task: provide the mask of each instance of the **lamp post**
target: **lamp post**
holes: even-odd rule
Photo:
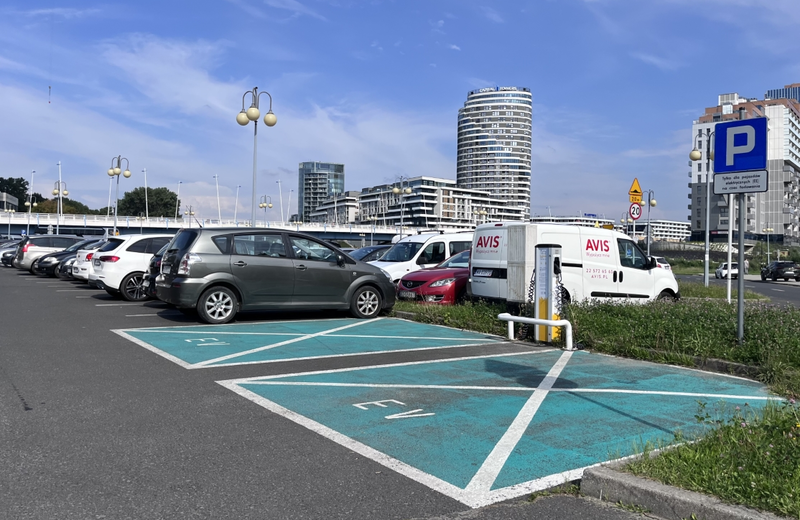
[[[367,218],[370,220],[372,224],[371,238],[370,243],[371,246],[374,245],[374,237],[376,222],[379,219],[375,216],[371,216]]]
[[[116,176],[116,199],[114,209],[114,224],[113,233],[115,237],[117,233],[118,213],[119,191],[119,180],[120,174],[126,178],[131,178],[131,173],[129,169],[129,161],[121,156],[113,157],[111,167],[106,173],[111,177]],[[121,168],[121,161],[126,160],[126,168],[123,172]]]
[[[281,181],[277,179],[276,183],[278,184],[279,188],[279,193],[280,207],[281,213],[280,218],[281,216],[281,220],[283,223],[284,216],[283,207],[282,194],[282,190]]]
[[[141,212],[139,212],[137,216],[137,221],[139,221],[140,225],[140,234],[143,234],[143,223],[146,218],[146,214]]]
[[[767,259],[768,263],[771,260],[770,255],[770,233],[774,232],[774,228],[765,228],[761,231],[767,234]]]
[[[54,183],[54,188],[52,192],[53,195],[58,197],[57,208],[57,219],[56,234],[59,234],[60,228],[59,229],[61,216],[63,211],[62,196],[67,196],[69,193],[66,188],[66,183],[60,180]]]
[[[220,201],[219,192],[218,175],[214,175],[213,177],[214,177],[216,185],[216,193],[218,209],[218,220],[221,226],[221,212]]]
[[[475,212],[476,220],[476,225],[480,223],[484,223],[486,218],[486,215],[488,215],[488,212],[484,209],[483,208]]]
[[[239,191],[241,187],[241,185],[237,185],[236,198],[235,198],[234,219],[234,223],[237,227],[238,226],[238,222],[237,218],[238,212],[238,205]]]
[[[286,214],[286,222],[290,222],[290,214],[291,208],[290,210],[291,200],[291,195],[293,191],[294,190],[290,190],[287,203]]]
[[[4,210],[2,210],[8,214],[8,237],[10,240],[11,236],[11,215],[15,210],[11,208],[4,208]]]
[[[409,178],[402,176],[399,177],[400,183],[399,187],[396,186],[392,188],[392,193],[396,195],[400,195],[401,215],[400,223],[401,233],[404,225],[404,214],[405,196],[411,194],[413,190],[409,185],[403,188],[403,184],[409,182]]]
[[[190,205],[184,212],[184,215],[188,217],[189,223],[189,228],[193,227],[192,226],[192,220],[195,214],[193,210],[193,206]]]
[[[53,191],[53,195],[58,195],[57,215],[57,219],[56,234],[59,234],[60,219],[63,212],[63,207],[62,194],[67,197],[68,193],[66,189],[66,183],[62,182],[61,175],[61,162],[59,161],[57,162],[58,170],[58,180],[55,184],[56,187]]]
[[[268,227],[267,220],[267,208],[271,208],[274,206],[271,202],[271,197],[269,196],[263,195],[260,200],[259,207],[264,209],[265,215],[265,227]]]
[[[272,111],[272,97],[268,92],[264,91],[259,94],[257,86],[243,94],[242,110],[236,117],[236,122],[242,126],[246,126],[250,121],[254,121],[254,138],[253,171],[252,203],[251,220],[251,225],[255,228],[256,218],[256,199],[257,177],[257,126],[260,115],[259,106],[259,99],[261,95],[266,93],[269,98],[269,109],[263,120],[265,125],[271,127],[276,124],[277,118]],[[249,93],[251,97],[251,106],[245,110],[245,99]]]
[[[180,203],[179,197],[180,193],[180,189],[182,182],[183,181],[179,181],[178,184],[176,200],[175,216],[175,220],[177,221],[179,208],[179,201]]]
[[[144,177],[145,199],[145,218],[149,220],[148,198],[147,178],[146,175],[147,171],[145,167],[142,171]]]
[[[647,202],[641,201],[640,204],[642,207],[647,206],[647,235],[646,239],[647,245],[647,256],[650,257],[651,230],[650,217],[650,211],[651,207],[656,207],[657,203],[655,199],[653,190],[647,190]]]
[[[32,201],[33,189],[33,181],[35,173],[35,170],[32,170],[31,175],[31,181],[28,190],[28,200],[24,203],[28,208],[28,216],[26,230],[26,235],[30,235],[30,222],[31,212],[32,208],[37,206],[37,203]]]
[[[706,180],[705,184],[706,198],[705,227],[704,271],[704,286],[708,288],[709,282],[710,235],[710,212],[711,192],[710,194],[711,172],[710,170],[713,157],[711,146],[711,142],[714,132],[707,128],[706,133]],[[693,149],[689,155],[691,161],[699,161],[702,157],[702,152],[698,149],[695,141]],[[702,129],[698,129],[698,138],[702,137]]]

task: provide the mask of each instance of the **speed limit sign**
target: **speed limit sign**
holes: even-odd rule
[[[641,217],[642,210],[640,204],[638,203],[632,203],[629,209],[629,214],[632,219],[637,220]]]

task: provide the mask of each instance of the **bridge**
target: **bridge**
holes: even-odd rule
[[[114,216],[62,214],[59,219],[57,214],[13,212],[0,214],[0,235],[42,234],[51,233],[86,235],[103,235],[107,229],[109,234],[114,230]],[[280,221],[257,221],[255,229],[283,229],[300,231],[327,240],[344,240],[355,247],[389,242],[397,235],[417,234],[427,228],[372,225],[278,222]],[[142,218],[130,216],[119,216],[117,220],[117,229],[120,234],[153,233],[171,233],[183,228],[199,227],[210,228],[237,227],[250,230],[250,220],[244,221],[205,219],[171,219],[167,217]],[[474,228],[447,227],[442,229],[448,232],[470,230]]]

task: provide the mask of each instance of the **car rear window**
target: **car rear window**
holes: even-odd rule
[[[168,250],[186,250],[193,244],[199,233],[197,230],[181,230],[175,235],[170,244]]]
[[[116,238],[109,238],[107,243],[98,249],[98,253],[112,251],[116,249],[120,244],[124,242],[124,240]]]

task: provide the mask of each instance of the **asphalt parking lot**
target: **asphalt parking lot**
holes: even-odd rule
[[[635,439],[652,439],[691,429],[698,400],[761,403],[768,396],[762,387],[749,381],[592,355],[509,343],[498,338],[386,318],[372,321],[354,320],[337,313],[255,314],[226,326],[204,326],[159,302],[127,303],[77,283],[38,278],[17,270],[1,269],[3,342],[0,351],[2,445],[2,504],[11,518],[435,518],[479,508],[471,518],[493,518],[502,509],[504,518],[635,518],[632,514],[586,499],[555,497],[528,505],[526,495],[576,477],[583,467],[624,455]]]

